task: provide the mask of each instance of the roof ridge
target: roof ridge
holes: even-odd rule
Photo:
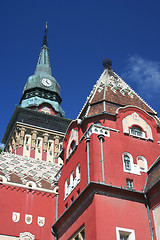
[[[99,78],[94,85],[88,97],[87,97],[85,102],[82,108],[77,117],[77,119],[78,119],[86,106],[89,101],[91,101],[94,96],[94,95],[96,92],[97,88],[98,88],[101,82],[102,81],[100,81],[104,74],[105,74],[106,70],[106,68],[102,73]],[[99,82],[99,85],[98,84]]]

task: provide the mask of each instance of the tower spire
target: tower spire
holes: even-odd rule
[[[43,43],[40,52],[36,67],[35,73],[31,76],[28,79],[26,84],[25,85],[22,98],[21,97],[20,103],[22,107],[26,108],[32,107],[32,109],[35,107],[39,107],[39,109],[43,106],[47,104],[49,104],[57,115],[62,116],[65,114],[63,110],[60,105],[60,104],[62,100],[60,94],[60,87],[58,83],[54,77],[52,75],[50,62],[49,55],[48,43],[47,34],[47,30],[48,22],[46,22],[45,29],[45,34],[43,39]]]
[[[45,27],[45,35],[43,39],[43,43],[42,46],[46,45],[47,47],[48,45],[47,32],[48,31],[47,27],[48,29],[48,22],[47,20]]]
[[[47,34],[48,30],[48,22],[46,22],[45,29],[45,34],[43,39],[43,43],[41,49],[41,50],[37,64],[36,68],[35,73],[39,72],[43,73],[41,72],[49,73],[47,74],[52,75],[51,70],[49,55],[48,42]]]

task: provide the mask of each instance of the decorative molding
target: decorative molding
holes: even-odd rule
[[[145,132],[147,136],[147,138],[145,136],[141,136],[140,138],[148,140],[147,139],[148,139],[153,141],[153,137],[151,128],[147,122],[135,112],[131,113],[133,114],[127,115],[124,119],[123,117],[122,123],[123,127],[123,131],[125,134],[129,134],[133,136],[135,135],[131,134],[130,133],[130,129],[133,125],[140,126]]]
[[[99,135],[101,134],[107,137],[110,137],[110,131],[113,131],[119,133],[119,130],[103,126],[95,124],[91,124],[84,134],[80,140],[80,142],[81,142],[83,138],[89,138],[93,133]]]
[[[36,237],[29,232],[22,232],[24,233],[20,233],[20,240],[34,240],[35,238]]]

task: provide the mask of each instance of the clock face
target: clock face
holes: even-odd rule
[[[48,78],[43,78],[41,81],[44,86],[46,87],[50,87],[52,84],[51,80],[47,79]]]

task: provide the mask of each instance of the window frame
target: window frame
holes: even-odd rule
[[[128,179],[127,177],[126,181],[126,185],[128,190],[133,190],[133,179]],[[129,187],[128,185],[129,182]]]
[[[133,158],[131,154],[127,152],[125,152],[122,154],[123,164],[123,168],[124,172],[130,172],[131,173],[133,169]],[[126,161],[125,163],[126,159],[125,161],[125,156],[128,156],[130,160],[131,161],[128,160],[129,163],[130,161],[130,168],[126,168]]]
[[[144,161],[144,165],[145,165],[143,170],[140,166],[139,168],[141,173],[142,172],[147,172],[148,166],[147,161],[145,157],[141,155],[139,155],[138,157],[137,155],[137,164],[139,167],[138,163],[139,159],[138,158],[140,158]]]
[[[120,235],[123,234],[124,236],[128,236],[128,240],[135,240],[135,231],[132,229],[122,228],[120,227],[116,227],[116,240],[120,240]]]
[[[141,126],[134,124],[130,127],[129,131],[130,129],[129,133],[130,131],[130,136],[131,136],[142,139],[146,139],[146,133]],[[141,136],[140,136],[136,133],[141,132]],[[134,129],[135,132],[133,132],[133,127]]]

